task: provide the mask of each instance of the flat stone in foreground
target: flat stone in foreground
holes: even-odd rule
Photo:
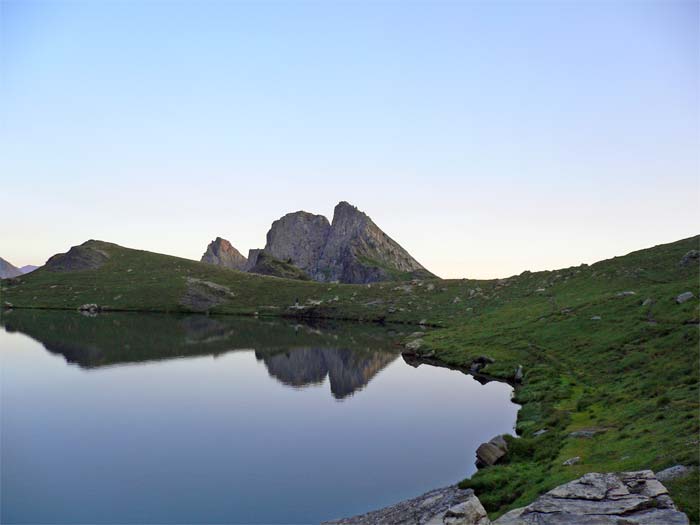
[[[650,525],[654,524],[675,525],[688,525],[688,519],[685,514],[677,510],[666,489],[650,470],[604,474],[598,473],[589,473],[576,480],[560,486],[543,495],[530,505],[508,512],[495,521],[493,525],[557,525],[561,524],[584,525]]]

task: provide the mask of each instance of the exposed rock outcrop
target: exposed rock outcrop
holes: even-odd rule
[[[57,254],[48,259],[45,267],[48,271],[57,272],[68,272],[89,270],[93,270],[99,268],[109,259],[109,255],[104,248],[110,245],[101,241],[90,240],[78,246],[71,247],[68,252],[61,254]]]
[[[576,480],[557,487],[540,497],[528,506],[512,510],[494,521],[494,525],[688,525],[688,519],[685,514],[677,510],[666,489],[650,470],[634,472],[608,473],[589,473]],[[343,525],[381,525],[404,524],[433,525],[487,525],[491,524],[481,503],[470,489],[459,489],[457,485],[432,491],[415,498],[375,511],[354,517],[331,521],[324,523]]]
[[[23,273],[20,269],[16,267],[4,259],[0,258],[0,279],[11,278],[19,276]]]
[[[332,224],[323,216],[301,211],[288,214],[273,223],[267,235],[267,241],[264,250],[250,250],[247,269],[251,270],[256,264],[260,253],[266,253],[279,260],[289,262],[315,280],[324,282],[365,283],[405,278],[428,278],[434,276],[415,260],[397,243],[387,235],[365,214],[346,202],[340,202],[335,208]]]
[[[201,258],[201,262],[222,266],[228,268],[242,271],[246,269],[248,261],[228,240],[218,237],[209,244],[206,251]]]
[[[428,492],[418,497],[381,509],[353,517],[325,522],[325,524],[350,525],[441,525],[445,524],[456,525],[488,525],[490,522],[483,507],[471,489],[461,489],[456,485]]]
[[[494,525],[548,525],[571,524],[589,525],[650,524],[684,525],[689,522],[685,514],[677,510],[666,489],[656,478],[651,470],[644,471],[602,474],[598,473],[589,473],[576,480],[557,487],[540,497],[528,506],[510,511],[494,521]]]

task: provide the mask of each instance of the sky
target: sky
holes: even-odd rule
[[[0,256],[16,265],[41,264],[50,256],[92,238],[198,260],[216,235],[230,240],[242,253],[263,246],[271,222],[286,213],[302,209],[331,217],[335,204],[344,199],[359,207],[428,269],[442,277],[490,278],[588,263],[700,233],[700,5],[699,1],[393,2],[94,1],[0,1]]]

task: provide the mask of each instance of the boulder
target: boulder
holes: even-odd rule
[[[686,302],[694,297],[694,295],[692,292],[688,291],[680,294],[674,299],[677,304],[681,304]]]
[[[636,295],[636,292],[632,291],[622,291],[617,293],[616,292],[616,297],[623,297]]]
[[[508,445],[502,434],[491,439],[489,442],[483,443],[477,448],[476,455],[477,458],[476,463],[477,468],[482,468],[496,464],[501,458],[505,456],[508,450]]]
[[[490,521],[484,508],[476,496],[472,494],[467,500],[451,507],[444,513],[441,523],[445,525],[490,525]]]
[[[512,510],[494,521],[494,525],[561,525],[566,524],[589,525],[650,525],[654,524],[677,525],[688,525],[688,519],[685,514],[677,510],[667,491],[650,470],[634,472],[607,473],[589,473],[576,480],[560,486],[541,496],[528,506]]]
[[[690,467],[682,465],[676,465],[660,471],[656,473],[656,478],[660,481],[664,482],[669,481],[687,476],[694,470],[693,467]]]
[[[686,266],[694,262],[700,260],[700,250],[690,250],[683,256],[680,262],[680,266]]]

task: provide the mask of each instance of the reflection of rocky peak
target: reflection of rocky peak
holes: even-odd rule
[[[297,348],[286,352],[270,355],[261,355],[256,352],[256,357],[263,360],[270,374],[284,384],[298,387],[321,383],[328,375],[330,382],[331,393],[338,399],[342,399],[367,385],[374,376],[397,357],[396,353],[382,352],[359,352],[347,349],[329,348]]]
[[[217,265],[238,270],[244,270],[247,264],[247,260],[228,240],[218,237],[209,244],[206,251],[201,258],[201,262]]]

